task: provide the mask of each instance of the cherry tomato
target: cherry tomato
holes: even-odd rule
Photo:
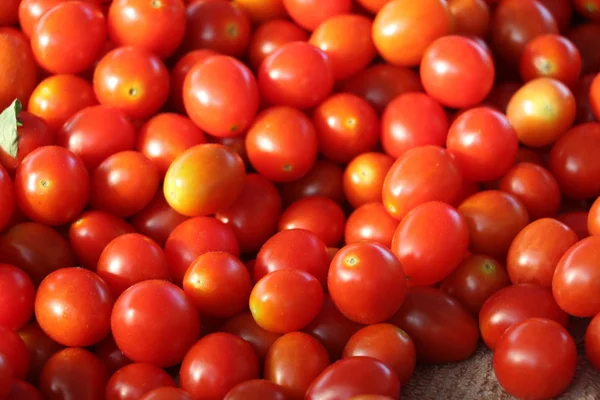
[[[589,103],[592,110],[596,118],[600,120],[600,73],[595,76],[592,82],[589,91]]]
[[[57,343],[47,336],[45,332],[40,328],[37,322],[33,321],[22,328],[17,332],[26,346],[29,354],[29,364],[27,376],[27,380],[37,386],[42,369],[50,357],[55,353],[62,349],[62,346]]]
[[[589,236],[589,233],[587,228],[588,216],[588,211],[571,211],[558,214],[556,217],[557,220],[563,223],[573,230],[577,234],[579,241]]]
[[[346,14],[350,12],[352,7],[352,0],[338,0],[322,2],[318,0],[283,0],[283,4],[287,12],[293,21],[305,29],[310,31],[314,30],[322,23],[337,15]]]
[[[28,372],[30,360],[28,348],[25,343],[17,333],[6,327],[0,325],[0,354],[4,355],[15,379],[25,379]]]
[[[596,0],[574,0],[573,3],[575,10],[584,17],[590,20],[596,21],[600,21],[600,2]]]
[[[343,175],[343,188],[345,196],[350,204],[355,208],[371,202],[382,202],[382,191],[386,175],[394,163],[394,159],[386,154],[374,152],[367,152],[357,156],[347,165]]]
[[[595,39],[600,32],[600,26],[596,23],[585,23],[573,27],[567,34],[567,38],[575,44],[581,55],[582,59],[582,74],[597,73],[600,66],[600,54],[596,51],[597,47]]]
[[[5,168],[0,163],[0,232],[3,232],[9,225],[12,221],[12,218],[15,212],[17,203],[15,196],[15,191],[13,183]]]
[[[11,104],[15,99],[19,99],[22,104],[27,104],[29,98],[37,83],[37,66],[28,41],[26,36],[16,29],[4,27],[0,27],[0,50],[3,55],[3,60],[0,66],[0,74],[4,77],[0,84],[0,110],[3,110]]]
[[[297,180],[285,183],[280,186],[280,191],[284,204],[288,205],[302,198],[313,196],[322,196],[333,200],[339,203],[343,203],[344,199],[343,182],[343,169],[337,164],[327,160],[317,160],[311,170],[301,178]]]
[[[600,235],[600,197],[595,200],[590,209],[588,214],[587,221],[587,229],[591,235]]]
[[[154,389],[162,387],[174,387],[175,383],[171,377],[163,370],[151,364],[138,363],[134,363],[125,366],[118,370],[111,376],[106,385],[106,400],[136,400]]]
[[[489,30],[490,16],[490,9],[484,0],[448,0],[448,8],[453,18],[454,24],[454,32],[459,34],[476,36],[481,37],[485,37]]]
[[[255,70],[257,70],[266,57],[287,43],[299,41],[307,41],[309,37],[307,33],[302,28],[290,21],[282,19],[275,19],[266,22],[257,27],[253,33],[249,44],[248,53],[249,64]],[[238,4],[241,1],[256,1],[254,0],[237,0]],[[282,0],[273,0],[277,2]]]
[[[493,360],[494,371],[499,383],[508,393],[519,398],[553,398],[564,392],[572,382],[575,372],[577,361],[577,352],[575,344],[569,333],[563,326],[552,320],[539,318],[531,318],[510,327],[502,337],[495,350]]]
[[[139,400],[193,400],[188,393],[178,388],[172,387],[161,387],[153,390],[140,397]]]
[[[0,325],[16,331],[24,326],[30,319],[33,314],[34,301],[36,293],[35,288],[31,279],[24,271],[14,266],[7,264],[0,264],[0,303],[1,307],[0,316]]]
[[[600,313],[595,317],[594,317],[588,326],[585,335],[585,352],[588,359],[597,370],[600,370]]]
[[[216,52],[206,49],[202,49],[200,50],[193,50],[180,57],[170,71],[170,105],[174,107],[178,112],[185,113],[185,108],[183,102],[183,90],[185,79],[190,71],[195,65],[204,61],[210,57],[217,54]]]
[[[65,0],[21,0],[18,6],[18,11],[19,25],[22,31],[26,36],[30,38],[36,24],[42,15],[55,6],[61,3],[65,2]],[[12,1],[12,3],[18,3],[18,1]],[[7,2],[11,4],[11,1]]]
[[[220,329],[221,331],[233,334],[240,337],[246,341],[252,346],[256,353],[260,362],[263,362],[271,346],[281,335],[277,333],[270,332],[265,330],[258,325],[250,312],[245,312],[237,315],[226,322]]]
[[[7,358],[4,354],[0,354],[0,396],[6,399],[15,381],[13,374],[12,368]]]
[[[560,81],[569,87],[573,87],[580,75],[582,66],[581,55],[573,43],[563,36],[555,34],[546,34],[537,37],[527,43],[523,51],[520,63],[520,70],[521,76],[524,81],[529,81],[539,77],[544,77],[553,78]]]
[[[242,382],[231,389],[224,398],[224,400],[286,400],[287,398],[285,390],[280,386],[267,380],[261,379],[254,379],[248,381]]]
[[[286,12],[282,0],[234,0],[234,3],[245,11],[248,15],[253,23],[263,25],[274,19],[286,17]]]
[[[544,6],[545,6],[552,15],[557,24],[558,27],[561,32],[568,30],[572,20],[572,5],[570,0],[537,0]]]
[[[15,381],[12,385],[8,394],[5,400],[44,400],[44,398],[39,390],[29,383],[22,381]]]
[[[386,247],[391,248],[393,236],[400,222],[389,214],[381,202],[366,203],[354,210],[347,219],[344,236],[346,245],[366,240],[371,240],[380,243]]]
[[[133,362],[127,358],[117,346],[112,335],[108,335],[104,340],[94,347],[94,355],[99,358],[102,363],[106,366],[110,375],[114,374],[118,370],[127,365]]]

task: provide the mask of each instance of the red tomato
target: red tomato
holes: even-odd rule
[[[399,222],[389,214],[381,202],[366,203],[354,210],[347,219],[344,236],[346,245],[366,240],[371,240],[379,243],[390,249],[393,237]]]
[[[462,177],[457,163],[453,156],[445,149],[431,145],[414,148],[408,151],[402,156],[396,160],[386,175],[382,190],[383,203],[390,214],[399,220],[418,205],[431,201],[453,202],[459,193],[462,183]]]
[[[585,18],[596,22],[600,21],[600,2],[597,0],[573,0],[573,4],[576,11]]]
[[[0,264],[0,325],[16,331],[24,326],[30,319],[33,314],[34,302],[36,291],[31,278],[22,270],[14,266],[7,264]]]
[[[571,23],[572,19],[572,5],[570,0],[537,0],[544,6],[545,6],[552,15],[555,20],[560,31],[562,32],[566,31],[569,27]]]
[[[573,230],[577,234],[579,241],[589,236],[589,233],[587,228],[588,216],[588,211],[572,211],[570,212],[565,212],[557,215],[556,218],[559,221],[563,223]]]
[[[350,12],[352,7],[352,0],[329,0],[324,2],[317,0],[283,0],[283,4],[287,12],[295,23],[310,31],[314,30],[322,23],[337,15],[346,14]]]
[[[371,357],[348,357],[334,363],[325,369],[313,382],[309,388],[305,396],[305,400],[334,400],[342,398],[347,399],[360,394],[369,393],[386,395],[396,399],[400,397],[400,382],[394,371],[381,362]]]
[[[243,382],[242,382],[231,389],[224,398],[224,400],[286,400],[287,398],[285,390],[279,385],[263,379],[255,379]]]
[[[237,336],[227,333],[212,333],[199,340],[186,354],[180,369],[180,387],[191,395],[195,399],[222,399],[234,387],[240,383],[249,380],[259,378],[259,366],[257,357],[251,345]]]
[[[2,232],[8,227],[12,220],[13,215],[16,209],[16,204],[15,191],[13,183],[5,168],[0,163],[0,232]]]
[[[587,229],[591,235],[600,235],[600,196],[594,202],[591,207],[588,214],[587,221]]]
[[[486,99],[484,103],[492,107],[496,107],[501,112],[505,113],[507,105],[511,98],[517,90],[519,90],[522,85],[521,83],[511,82],[500,82],[495,85]]]
[[[293,269],[281,269],[269,273],[258,281],[252,290],[249,303],[252,314],[258,325],[268,331],[278,333],[289,333],[304,328],[316,317],[322,306],[324,298],[323,289],[318,280],[310,274],[301,270]]]
[[[600,25],[596,23],[585,23],[573,27],[567,34],[567,38],[573,42],[581,54],[582,60],[582,74],[597,73],[600,66],[600,54],[597,50],[597,44],[595,39],[600,33]]]
[[[355,208],[371,202],[382,202],[382,191],[386,175],[394,163],[394,159],[386,154],[373,152],[367,152],[359,155],[351,161],[346,167],[343,177],[343,189],[345,196],[350,204]]]
[[[62,346],[57,343],[47,336],[45,332],[40,328],[37,322],[33,321],[28,324],[17,332],[26,346],[29,354],[29,364],[27,376],[27,380],[37,385],[39,380],[40,374],[47,361],[53,354],[62,349]]]
[[[408,287],[403,305],[390,321],[408,334],[415,344],[418,361],[426,363],[444,363],[461,361],[470,357],[476,350],[479,334],[476,321],[457,300],[434,287]]]
[[[6,396],[6,400],[44,400],[44,398],[39,390],[29,383],[22,381],[15,381],[12,385],[7,397]]]
[[[13,378],[18,379],[25,379],[28,372],[30,361],[30,356],[26,344],[16,332],[4,326],[0,326],[0,355],[4,355],[11,370]]]
[[[299,41],[308,41],[308,34],[297,25],[290,21],[282,19],[275,19],[266,22],[257,27],[253,33],[249,44],[248,53],[249,64],[256,71],[266,57],[287,43]],[[237,0],[238,4],[241,1],[255,1],[253,0]],[[273,0],[277,2],[282,0]]]
[[[278,18],[283,18],[287,15],[282,0],[234,0],[234,4],[238,6],[246,12],[252,21],[254,23],[263,25],[271,20]]]
[[[486,4],[485,0],[448,0],[448,8],[453,18],[454,24],[454,32],[460,34],[471,36],[486,37],[489,29],[490,17],[490,7]]]
[[[18,11],[19,25],[23,33],[29,37],[30,37],[36,24],[42,15],[55,6],[61,3],[65,2],[65,0],[21,0],[18,6]],[[19,3],[19,1],[10,1],[6,3]]]
[[[520,63],[520,70],[521,76],[524,81],[529,81],[539,77],[544,77],[553,78],[572,88],[579,78],[582,67],[581,55],[575,45],[565,37],[555,34],[546,34],[537,37],[527,43],[523,51]]]
[[[11,390],[14,382],[15,382],[13,375],[12,367],[8,359],[4,354],[0,354],[0,395],[2,398],[6,398]]]
[[[178,388],[172,387],[161,387],[153,390],[140,397],[139,400],[193,400],[188,393]]]
[[[401,263],[389,249],[375,242],[366,241],[347,245],[338,251],[331,262],[328,274],[328,289],[333,301],[342,314],[352,321],[363,324],[372,324],[382,322],[394,315],[403,303],[406,286],[406,277]],[[366,286],[364,282],[370,282]]]
[[[595,317],[594,317],[588,326],[585,335],[585,352],[588,359],[597,370],[600,370],[600,313]]]
[[[150,363],[159,367],[169,367],[180,363],[188,350],[196,341],[200,335],[200,320],[196,309],[191,301],[180,288],[171,283],[160,280],[147,280],[133,285],[120,296],[115,303],[112,311],[111,322],[112,332],[116,343],[123,353],[134,362]]]
[[[132,361],[127,358],[118,347],[111,334],[95,347],[94,353],[106,367],[111,375],[124,366],[132,363]]]
[[[313,196],[320,196],[329,198],[341,204],[344,200],[343,181],[344,170],[337,164],[327,160],[317,160],[311,170],[300,179],[282,184],[280,187],[281,196],[285,204],[288,205],[302,198]]]
[[[16,29],[4,27],[0,27],[0,51],[3,56],[0,65],[0,73],[4,78],[0,83],[0,110],[3,110],[11,104],[15,99],[19,99],[23,104],[27,104],[30,96],[36,85],[38,69],[28,41],[26,36]]]
[[[592,82],[589,91],[589,103],[592,110],[596,118],[600,121],[600,73],[595,76]]]
[[[509,328],[503,336],[495,349],[493,361],[494,371],[500,385],[510,394],[519,398],[553,398],[564,392],[569,386],[574,378],[577,361],[577,350],[574,342],[568,331],[563,326],[549,319],[533,318],[521,322]]]
[[[255,351],[261,363],[263,362],[271,346],[281,335],[277,333],[270,332],[265,330],[258,325],[250,312],[244,312],[228,320],[220,329],[221,331],[233,334],[240,337],[249,343]]]
[[[193,50],[180,57],[170,71],[170,105],[180,112],[185,114],[185,108],[183,102],[183,90],[185,79],[190,71],[195,65],[204,61],[208,58],[219,53],[206,49],[202,49],[200,50]]]
[[[175,383],[168,373],[160,368],[150,364],[138,363],[134,363],[125,366],[117,371],[111,376],[106,385],[106,400],[137,400],[144,395],[154,389],[162,387],[175,387]]]
[[[265,378],[283,388],[290,400],[303,400],[307,389],[317,376],[330,365],[330,359],[326,349],[318,340],[308,334],[300,332],[291,332],[280,337],[273,343],[266,357],[264,371]]]

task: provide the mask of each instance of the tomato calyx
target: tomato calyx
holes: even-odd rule
[[[19,115],[22,109],[22,103],[16,98],[0,115],[0,148],[12,157],[16,157],[18,152],[18,128],[22,126],[22,124],[19,119]]]

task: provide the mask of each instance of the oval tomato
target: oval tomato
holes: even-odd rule
[[[600,314],[592,319],[586,330],[584,342],[585,344],[585,352],[588,359],[597,370],[600,370]]]
[[[257,355],[261,364],[263,363],[268,352],[272,345],[281,335],[277,333],[267,331],[260,327],[253,318],[253,317],[250,311],[241,313],[230,319],[221,326],[220,331],[230,333],[240,337],[250,344],[253,348]]]
[[[317,160],[312,169],[301,178],[290,182],[283,183],[280,187],[280,193],[285,205],[288,205],[302,198],[313,196],[322,196],[333,200],[341,205],[344,201],[343,176],[345,171],[337,164],[327,160]]]
[[[285,390],[279,385],[267,380],[261,379],[253,379],[241,383],[233,387],[224,398],[224,400],[286,400],[287,398]]]
[[[318,0],[282,0],[283,4],[290,17],[299,25],[305,29],[311,31],[315,29],[322,23],[337,15],[345,14],[351,11],[352,5],[352,0],[340,0],[321,2]]]
[[[355,208],[371,202],[382,202],[382,191],[385,179],[388,172],[394,163],[394,159],[386,154],[374,152],[362,153],[356,157],[346,166],[343,176],[343,190],[346,198],[350,204]]]
[[[257,70],[266,57],[287,43],[299,41],[308,41],[308,34],[302,28],[290,21],[283,19],[275,19],[266,22],[258,26],[253,33],[249,44],[248,53],[249,63],[255,71]],[[241,1],[255,2],[255,0],[237,0],[237,4]],[[279,3],[282,0],[272,0]]]
[[[154,389],[162,387],[174,387],[175,383],[168,373],[162,369],[151,364],[137,363],[133,363],[123,367],[117,371],[111,376],[106,385],[106,400],[131,400],[138,399]]]
[[[365,204],[357,208],[351,213],[346,222],[345,232],[344,236],[346,245],[366,240],[371,240],[379,243],[391,249],[394,233],[398,227],[399,221],[391,216],[387,211],[381,202],[374,202]]]

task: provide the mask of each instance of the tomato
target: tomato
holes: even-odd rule
[[[148,206],[141,211],[137,213],[131,218],[131,222],[137,231],[155,241],[159,246],[163,247],[172,231],[180,224],[188,219],[188,218],[179,214],[170,207],[166,201],[162,192],[159,190]]]
[[[412,92],[422,92],[423,90],[418,74],[408,68],[384,63],[380,63],[367,68],[359,72],[353,77],[346,81],[343,86],[344,91],[356,94],[362,97],[370,103],[380,115],[384,111],[385,107],[394,99],[401,94]]]
[[[411,338],[401,329],[394,325],[387,323],[381,324],[376,324],[365,327],[356,332],[348,341],[344,349],[343,358],[362,356],[365,357],[371,357],[382,362],[395,372],[402,386],[406,384],[412,375],[416,364],[416,351],[415,346]]]
[[[402,329],[414,342],[417,354],[417,360],[424,363],[442,363],[455,362],[467,359],[475,352],[479,335],[476,321],[457,300],[435,288],[414,286],[407,289],[405,301],[400,309],[389,321]]]
[[[449,130],[446,142],[448,150],[452,153],[460,167],[464,178],[473,181],[491,181],[502,177],[511,167],[515,161],[518,149],[518,141],[517,134],[509,122],[505,115],[488,107],[479,107],[468,110],[455,119]]]
[[[13,25],[18,22],[18,15],[19,1],[15,0],[6,0],[0,7],[0,25]]]
[[[393,158],[385,154],[373,152],[369,152],[358,155],[346,166],[343,177],[343,188],[345,196],[350,204],[355,208],[371,202],[381,202],[382,198],[382,191],[386,175],[392,166],[394,162]]]
[[[28,37],[30,37],[34,29],[35,25],[41,17],[42,15],[55,6],[61,3],[65,2],[65,0],[21,0],[18,9],[19,26],[24,34]]]
[[[39,390],[29,383],[22,381],[15,381],[12,385],[7,397],[5,398],[8,400],[44,400],[44,398]]]
[[[563,223],[573,230],[577,234],[579,241],[589,236],[587,225],[588,219],[588,211],[572,211],[570,212],[565,212],[557,215],[556,218],[559,221]]]
[[[597,0],[574,0],[573,3],[575,9],[579,14],[588,19],[595,21],[600,21],[600,2]]]
[[[178,388],[172,387],[160,387],[152,390],[138,399],[141,400],[193,400],[188,393]]]
[[[187,269],[196,258],[205,253],[212,251],[225,251],[237,257],[240,252],[239,246],[233,228],[212,217],[197,217],[186,220],[173,229],[166,242],[164,248],[168,263],[171,269],[171,276],[175,283],[181,283]]]
[[[117,371],[111,376],[106,385],[106,400],[136,400],[154,389],[162,387],[174,387],[175,383],[171,377],[163,370],[151,364],[138,363],[134,363],[125,366]]]
[[[327,160],[317,160],[312,169],[301,178],[297,180],[285,183],[280,186],[280,191],[284,204],[288,205],[302,198],[313,196],[322,196],[333,200],[339,203],[343,203],[344,199],[343,180],[344,171],[339,165]]]
[[[485,37],[489,30],[490,16],[490,9],[484,0],[450,0],[448,3],[448,8],[453,18],[454,24],[454,32],[459,34]]]
[[[7,264],[0,264],[0,303],[1,307],[0,316],[0,326],[2,326],[16,331],[24,326],[30,319],[33,314],[34,300],[36,293],[35,288],[31,279],[24,271],[14,266]]]
[[[592,319],[586,330],[585,337],[585,352],[588,359],[597,370],[600,370],[600,314]]]
[[[567,38],[575,44],[581,55],[582,59],[582,74],[597,73],[600,66],[600,55],[596,50],[596,42],[592,39],[600,33],[600,26],[596,23],[585,23],[573,27],[567,34]]]
[[[17,332],[26,346],[29,354],[29,363],[27,376],[27,380],[37,386],[42,369],[50,357],[63,348],[57,343],[47,336],[45,332],[40,328],[37,322],[33,321],[28,324]]]
[[[249,65],[255,70],[257,70],[266,57],[287,43],[301,41],[308,41],[308,34],[302,29],[292,22],[284,19],[275,19],[266,22],[257,27],[253,33],[249,44],[248,53]],[[237,4],[241,1],[255,1],[253,0],[237,0]],[[273,0],[277,2],[282,0]]]
[[[251,24],[247,14],[233,3],[225,0],[196,0],[186,7],[187,18],[186,31],[183,46],[184,50],[207,49],[234,57],[240,57],[244,55],[248,47],[251,34]]]
[[[54,74],[78,74],[91,68],[97,59],[103,52],[107,37],[106,21],[101,11],[94,5],[82,1],[72,2],[68,1],[60,3],[42,15],[34,26],[31,35],[31,46],[35,57],[40,66]]]
[[[559,184],[562,193],[572,198],[579,199],[596,197],[600,195],[600,159],[594,156],[600,149],[600,123],[586,123],[575,126],[568,131],[555,143],[550,152],[549,163],[549,169]]]
[[[518,198],[510,194],[496,190],[487,190],[475,194],[463,201],[458,208],[459,213],[466,219],[469,228],[470,238],[470,247],[472,251],[501,259],[505,256],[513,239],[530,221],[526,208]]]
[[[580,53],[573,43],[563,36],[555,34],[546,34],[537,37],[527,43],[523,51],[520,64],[520,70],[521,76],[524,81],[529,81],[539,77],[546,77],[555,79],[560,81],[571,88],[577,81],[581,73],[582,63]]]
[[[277,18],[286,18],[286,12],[282,0],[234,0],[235,4],[246,12],[254,24],[260,24],[261,26]]]
[[[290,400],[302,400],[308,388],[313,381],[330,363],[329,355],[323,345],[316,339],[308,334],[300,332],[291,332],[280,337],[273,343],[267,355],[265,362],[264,374],[265,378],[282,387]]]
[[[119,348],[128,358],[135,362],[149,363],[161,367],[168,367],[178,364],[192,345],[198,338],[200,334],[200,320],[197,312],[191,300],[187,298],[183,290],[171,283],[160,280],[147,280],[135,284],[128,289],[118,298],[113,307],[111,319],[111,326],[114,339]]]
[[[0,354],[3,354],[6,358],[9,365],[12,371],[12,376],[16,379],[25,379],[28,372],[29,364],[30,362],[28,348],[24,342],[17,333],[4,326],[0,326]]]
[[[28,41],[26,37],[20,32],[15,29],[10,28],[0,27],[0,54],[2,54],[0,65],[0,74],[4,77],[0,84],[0,110],[3,110],[11,104],[15,99],[19,99],[23,104],[27,104],[29,98],[36,85],[37,79],[37,66]]]
[[[600,284],[600,250],[600,236],[592,236],[578,242],[566,251],[558,263],[552,281],[552,290],[557,303],[564,310],[573,316],[582,317],[593,317],[600,312],[600,292],[598,288]]]
[[[371,357],[348,357],[334,363],[328,367],[313,381],[306,394],[305,400],[332,400],[342,398],[347,399],[357,395],[367,393],[387,395],[393,398],[399,398],[400,394],[400,382],[394,371],[381,362]]]
[[[400,220],[410,211],[418,205],[431,201],[441,201],[450,203],[458,196],[462,183],[462,178],[458,164],[452,155],[445,149],[431,145],[412,148],[396,160],[388,172],[383,183],[382,194],[383,203],[390,214]]]
[[[207,143],[206,135],[188,118],[174,113],[162,113],[156,115],[146,122],[140,129],[137,135],[137,142],[136,147],[139,152],[143,154],[155,164],[161,177],[164,177],[169,167],[174,160],[186,150],[196,145]]]
[[[591,84],[589,94],[589,103],[592,110],[596,118],[600,120],[600,73],[596,75]]]
[[[170,105],[180,112],[185,112],[183,101],[183,90],[185,79],[190,71],[195,65],[204,61],[208,58],[218,53],[207,49],[202,49],[200,50],[193,50],[180,57],[170,71]]]
[[[220,332],[207,335],[198,341],[186,354],[180,369],[180,387],[196,399],[222,399],[234,387],[240,383],[249,380],[259,378],[259,366],[257,357],[251,345],[242,339],[232,334]]]
[[[511,395],[521,398],[553,398],[564,392],[569,386],[574,378],[577,361],[577,352],[575,344],[568,331],[563,326],[549,319],[533,318],[521,322],[508,329],[496,347],[493,360],[494,372],[500,385]]]
[[[98,99],[101,104],[118,108],[132,118],[143,119],[152,116],[165,104],[169,94],[169,74],[163,62],[155,55],[139,47],[118,47],[103,56],[94,70],[93,79],[94,90]]]
[[[406,279],[403,267],[397,257],[387,248],[376,242],[366,241],[347,245],[338,251],[331,262],[328,274],[328,289],[333,301],[342,314],[352,321],[363,324],[372,324],[385,321],[397,312],[403,302],[406,288]],[[366,286],[364,282],[370,282]]]
[[[346,14],[350,12],[352,7],[352,0],[331,0],[324,2],[317,0],[282,0],[286,11],[295,23],[305,29],[312,31],[316,29],[321,24],[338,15]]]
[[[0,163],[0,232],[4,231],[10,224],[17,205],[15,197],[15,191],[13,183],[5,168]]]
[[[265,330],[258,325],[250,312],[245,312],[237,315],[226,322],[220,329],[221,331],[233,334],[240,337],[246,341],[252,346],[256,353],[260,362],[263,362],[271,346],[281,335],[277,333],[270,332]]]
[[[587,229],[591,235],[600,235],[600,197],[595,200],[590,209],[588,214],[587,221]]]
[[[399,222],[389,214],[381,202],[365,203],[353,211],[347,219],[344,236],[346,244],[356,243],[365,240],[371,240],[379,243],[390,249],[393,237]]]
[[[280,333],[286,333],[302,329],[310,323],[318,314],[322,306],[324,298],[323,289],[318,280],[312,275],[301,270],[293,269],[280,269],[267,274],[256,283],[250,295],[250,310],[255,320],[260,327],[271,332]]]
[[[507,105],[511,98],[518,89],[520,89],[521,85],[520,83],[512,82],[500,82],[495,85],[488,96],[485,100],[484,103],[491,107],[496,107],[500,111],[504,113],[506,110]]]
[[[248,132],[246,139],[246,147],[251,164],[261,175],[275,182],[288,182],[296,180],[307,174],[315,164],[318,152],[318,142],[316,130],[314,124],[305,114],[298,110],[290,107],[281,106],[269,108],[260,113]]]
[[[568,30],[572,20],[572,5],[570,0],[537,0],[544,6],[545,6],[552,15],[557,24],[558,27],[561,32]]]
[[[248,167],[250,166],[250,162],[248,158],[247,150],[245,144],[247,134],[243,132],[243,134],[231,137],[222,137],[208,136],[210,143],[220,144],[224,146],[230,150],[238,155],[242,160],[245,166]]]
[[[112,335],[108,335],[104,340],[94,347],[94,355],[99,358],[102,363],[106,366],[110,375],[114,374],[116,371],[125,366],[133,362],[127,358],[118,347],[113,338]]]
[[[0,354],[0,394],[3,398],[7,397],[12,387],[15,380],[13,376],[12,368],[7,357],[3,354]]]
[[[280,386],[267,380],[261,379],[254,379],[248,381],[242,382],[231,389],[224,398],[224,400],[286,400],[287,398],[285,390]]]

